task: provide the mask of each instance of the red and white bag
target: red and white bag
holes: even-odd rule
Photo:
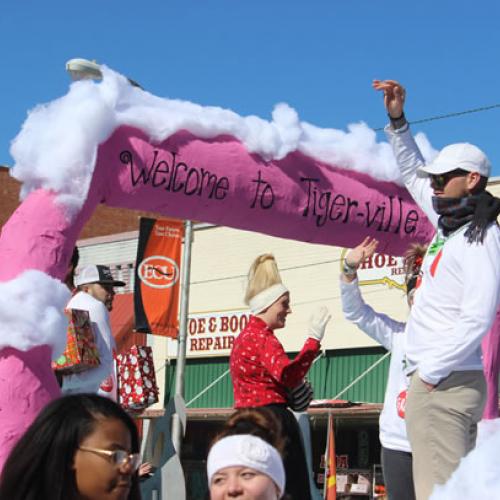
[[[118,391],[118,401],[124,409],[134,411],[140,411],[157,402],[158,402],[158,387],[157,387],[151,347],[134,345],[125,353],[117,355]]]
[[[65,313],[69,319],[67,331],[67,342],[65,351],[57,360],[52,361],[52,369],[57,371],[64,375],[75,374],[99,366],[100,362],[100,357],[90,319],[88,311],[76,309],[66,309]]]

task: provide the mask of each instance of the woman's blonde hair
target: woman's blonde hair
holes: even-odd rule
[[[248,275],[248,282],[244,299],[245,304],[248,305],[251,299],[264,290],[265,290],[276,284],[281,284],[282,282],[274,255],[270,254],[262,254],[255,259],[250,268]]]

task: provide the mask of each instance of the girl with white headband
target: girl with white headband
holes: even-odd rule
[[[224,500],[230,498],[243,498],[247,500],[276,500],[281,499],[284,492],[285,480],[285,473],[282,460],[278,452],[275,448],[259,437],[250,435],[234,435],[219,440],[210,451],[207,462],[207,472],[210,488],[210,500]]]
[[[223,500],[237,498],[248,500],[275,500],[283,498],[285,483],[285,472],[281,455],[284,443],[280,424],[271,412],[261,409],[243,409],[235,412],[224,425],[224,429],[216,439],[209,453],[207,461],[207,472],[211,500]]]
[[[287,409],[287,391],[300,385],[320,349],[320,343],[324,335],[326,326],[331,317],[325,307],[320,308],[311,318],[303,347],[294,360],[290,360],[273,331],[284,327],[287,315],[291,313],[289,291],[282,283],[274,256],[270,254],[258,256],[250,268],[245,301],[249,306],[252,314],[248,324],[235,340],[230,358],[230,367],[236,408],[265,407],[272,411],[280,421],[286,441],[284,453],[284,463],[287,479],[285,490],[291,499],[306,500],[311,498],[306,460],[299,427],[293,413]]]

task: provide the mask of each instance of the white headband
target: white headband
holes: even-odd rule
[[[210,450],[207,460],[207,470],[208,482],[210,486],[213,475],[224,468],[240,466],[252,468],[270,477],[279,489],[280,497],[283,495],[285,486],[285,472],[281,456],[275,448],[257,436],[249,435],[234,435],[223,438],[215,443]]]
[[[252,314],[258,314],[264,310],[272,304],[280,297],[284,294],[290,292],[282,283],[278,283],[264,290],[253,297],[249,302],[249,306]]]

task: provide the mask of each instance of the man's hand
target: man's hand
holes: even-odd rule
[[[375,238],[366,237],[360,244],[349,251],[348,252],[345,257],[345,261],[348,266],[352,268],[358,268],[365,259],[371,257],[374,253],[378,245],[378,240],[374,239]]]
[[[373,80],[372,87],[376,90],[384,92],[384,104],[390,117],[393,118],[399,118],[403,113],[406,93],[404,87],[394,80],[386,80],[382,81],[378,80]]]

